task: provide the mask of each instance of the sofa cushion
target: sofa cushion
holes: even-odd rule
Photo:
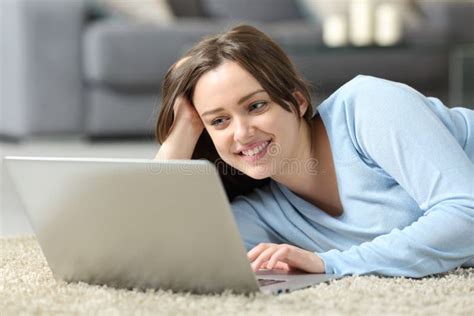
[[[267,34],[281,46],[284,50],[290,51],[301,47],[308,48],[316,48],[322,46],[322,29],[320,25],[311,23],[304,20],[296,20],[292,21],[286,21],[271,23],[265,23],[260,26],[259,29]]]
[[[175,16],[167,0],[142,0],[138,1],[120,0],[98,0],[105,8],[119,16],[126,17],[141,23],[152,23],[160,25],[172,23],[175,19]]]
[[[84,132],[89,136],[103,137],[115,135],[125,136],[142,135],[153,135],[160,104],[160,98],[157,90],[149,93],[132,93],[118,89],[113,89],[92,87],[85,92],[86,107]]]
[[[316,93],[326,95],[333,92],[343,84],[359,74],[370,75],[404,83],[412,86],[423,93],[429,95],[435,91],[437,97],[442,97],[448,82],[448,65],[449,51],[445,46],[434,46],[428,47],[421,47],[414,49],[412,47],[382,48],[346,48],[337,50],[321,48],[316,50],[316,57],[310,54],[311,49],[299,49],[290,53],[290,57],[296,66],[307,80],[316,88]]]
[[[180,23],[164,26],[142,25],[120,20],[106,20],[91,24],[85,30],[83,40],[83,61],[84,75],[86,82],[114,86],[124,86],[139,89],[146,89],[151,86],[156,87],[161,81],[168,69],[184,51],[188,44],[197,40],[207,34],[216,32],[216,26],[189,19],[183,19]]]
[[[250,21],[272,22],[276,21],[293,20],[297,20],[303,18],[296,0],[214,0],[202,0],[202,6],[207,15],[212,18],[223,18],[242,19]]]
[[[204,23],[198,19],[180,19],[180,22],[169,26],[163,26],[139,25],[125,21],[115,20],[101,21],[88,26],[84,34],[83,53],[84,77],[88,83],[112,86],[119,86],[148,91],[157,87],[171,65],[188,49],[197,41],[204,36],[225,31],[235,25],[227,20],[219,20],[212,23]],[[298,46],[313,47],[319,45],[321,38],[320,28],[302,21],[289,21],[277,23],[251,23],[268,34],[287,50]]]
[[[200,0],[167,0],[175,16],[180,18],[183,17],[206,17],[206,13],[205,13]]]
[[[424,0],[418,2],[422,18],[416,25],[405,25],[404,34],[404,38],[408,43],[417,44],[435,43],[446,44],[462,43],[474,41],[474,32],[466,30],[474,29],[474,1],[430,1]]]

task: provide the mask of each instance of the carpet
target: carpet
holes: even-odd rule
[[[55,281],[35,238],[31,236],[0,238],[0,315],[30,314],[45,315],[93,314],[108,315],[146,315],[150,314],[171,315],[306,315],[474,315],[474,268],[458,268],[447,273],[430,276],[420,279],[413,279],[400,277],[388,278],[373,276],[351,276],[287,294],[277,296],[258,294],[247,296],[228,293],[204,296],[160,290],[137,291],[116,289],[105,286],[95,286],[82,283],[67,283]]]

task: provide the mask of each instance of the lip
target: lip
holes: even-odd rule
[[[270,139],[267,140],[259,141],[247,146],[239,148],[235,153],[237,154],[241,154],[243,150],[244,151],[245,151],[253,149],[268,141],[269,142],[273,141]]]
[[[260,152],[257,154],[253,156],[248,156],[241,154],[239,154],[239,157],[245,161],[248,162],[252,163],[257,161],[263,158],[266,154],[272,142],[270,139],[269,142],[267,146]],[[261,144],[262,142],[258,143]]]

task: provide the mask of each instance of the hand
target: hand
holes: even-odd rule
[[[173,107],[174,115],[174,120],[167,138],[163,143],[155,157],[155,159],[161,160],[178,159],[191,159],[196,145],[204,129],[204,125],[199,115],[190,101],[183,96],[179,96],[176,100]]]
[[[176,125],[182,125],[192,129],[196,135],[195,135],[198,139],[204,128],[203,123],[198,113],[192,104],[188,99],[183,96],[178,96],[175,101],[173,108],[174,114],[174,120],[172,125],[170,129],[170,135],[172,132]]]
[[[324,263],[321,258],[314,253],[288,244],[283,244],[261,243],[249,251],[247,255],[252,264],[252,269],[255,273],[259,269],[280,269],[289,271],[297,269],[312,273],[325,273],[324,267]]]

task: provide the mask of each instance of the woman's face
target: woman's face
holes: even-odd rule
[[[279,105],[273,102],[255,78],[238,64],[231,61],[225,61],[216,69],[206,72],[198,81],[194,90],[193,103],[203,122],[221,158],[228,164],[255,179],[261,179],[278,174],[283,166],[298,153],[298,147],[303,125],[295,112],[288,112]],[[305,112],[307,105],[298,93],[296,96],[300,103],[301,116]]]

